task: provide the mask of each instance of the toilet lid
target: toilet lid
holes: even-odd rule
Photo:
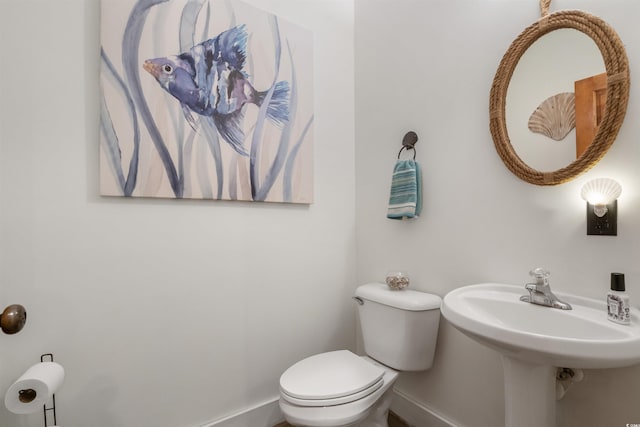
[[[354,395],[358,398],[368,395],[382,385],[383,369],[346,350],[341,350],[319,354],[309,357],[298,362],[285,371],[280,378],[280,388],[287,395],[297,400],[322,401],[337,399],[344,403],[354,399],[340,399],[345,397]]]

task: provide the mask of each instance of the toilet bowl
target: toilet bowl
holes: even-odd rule
[[[315,427],[341,427],[354,426],[363,423],[368,427],[387,427],[386,419],[391,402],[391,395],[392,386],[398,376],[398,372],[379,363],[367,356],[358,356],[347,350],[341,350],[312,356],[297,363],[287,370],[281,378],[280,407],[288,422],[294,426]]]
[[[366,356],[358,356],[347,350],[333,351],[310,356],[294,364],[283,373],[280,379],[280,407],[286,420],[292,425],[304,427],[388,427],[387,418],[392,398],[392,386],[398,375],[398,371],[422,371],[432,367],[439,322],[441,297],[412,290],[390,290],[385,284],[373,283],[357,287],[355,299],[359,303],[358,310]]]

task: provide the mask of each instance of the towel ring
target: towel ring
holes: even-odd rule
[[[405,135],[402,142],[402,147],[398,153],[398,160],[403,150],[413,150],[413,161],[416,157],[416,152],[415,145],[418,141],[418,137],[416,133],[412,131],[408,131]]]

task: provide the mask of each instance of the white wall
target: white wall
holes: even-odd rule
[[[279,374],[299,358],[320,351],[353,346],[355,331],[354,311],[350,297],[355,285],[355,228],[353,3],[343,1],[255,0],[251,2],[315,32],[315,204],[304,206],[197,201],[103,198],[98,196],[99,40],[99,0],[0,0],[0,200],[0,306],[16,302],[28,307],[28,323],[23,332],[14,336],[0,335],[0,393],[43,353],[52,352],[68,373],[57,398],[59,424],[70,427],[195,427],[277,397]],[[15,427],[40,426],[42,413],[17,417],[0,405],[0,425]]]
[[[539,265],[552,271],[552,288],[602,299],[608,288],[610,271],[625,272],[629,291],[636,306],[640,306],[640,167],[640,129],[637,84],[640,80],[640,34],[637,30],[640,2],[633,0],[553,0],[551,11],[579,7],[602,17],[616,29],[625,44],[631,65],[632,91],[626,120],[614,145],[604,159],[588,173],[567,184],[545,188],[523,182],[509,172],[496,153],[489,130],[489,90],[500,59],[515,37],[539,17],[538,0],[355,0],[356,101],[357,263],[358,281],[380,280],[388,270],[409,271],[415,288],[441,295],[463,285],[486,281],[525,284],[530,269]],[[426,373],[401,375],[398,390],[466,427],[494,427],[503,425],[502,368],[497,354],[476,344],[443,321],[434,368]],[[586,381],[572,388],[558,408],[558,426],[611,426],[640,421],[640,367],[604,371],[588,371]],[[410,129],[418,132],[417,157],[424,170],[424,212],[416,222],[400,222],[384,219],[391,172],[404,133]],[[610,176],[622,183],[617,237],[598,237],[585,235],[585,206],[579,195],[581,186],[591,177]]]

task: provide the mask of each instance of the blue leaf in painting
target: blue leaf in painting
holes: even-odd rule
[[[138,0],[134,6],[127,22],[122,42],[122,57],[125,75],[129,84],[132,99],[138,107],[139,113],[145,124],[163,164],[172,189],[176,197],[181,198],[184,193],[174,163],[152,116],[141,87],[137,64],[141,35],[150,9],[159,4],[168,2],[170,0]]]
[[[264,201],[275,182],[283,167],[288,150],[291,137],[291,124],[287,123],[283,128],[281,138],[276,155],[264,179],[264,182],[255,194],[255,200]],[[295,67],[292,60],[291,81],[290,110],[291,122],[295,121],[297,105],[297,88]],[[292,55],[290,48],[288,51],[290,56]],[[277,90],[277,84],[274,92]]]
[[[125,181],[121,163],[121,152],[117,136],[115,130],[111,121],[108,107],[105,102],[103,96],[102,103],[101,124],[109,149],[113,151],[117,149],[117,157],[112,153],[110,158],[114,166],[114,169],[124,195],[131,196],[136,186],[139,160],[140,136],[140,131],[134,102],[125,83],[116,71],[111,61],[102,48],[101,51],[101,56],[105,69],[114,79],[118,88],[126,100],[133,127],[133,150],[129,165],[129,169],[126,181]]]

